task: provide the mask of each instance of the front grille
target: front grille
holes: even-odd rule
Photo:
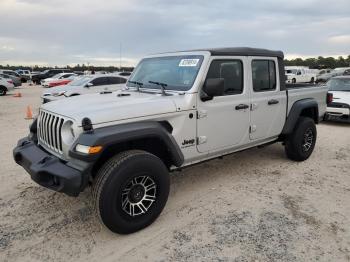
[[[40,111],[38,122],[38,131],[39,143],[44,146],[58,153],[62,154],[62,141],[61,132],[62,126],[64,122],[64,118],[45,111]]]

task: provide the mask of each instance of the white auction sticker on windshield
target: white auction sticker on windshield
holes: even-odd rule
[[[193,67],[197,66],[197,65],[199,61],[199,59],[182,59],[179,64],[179,66],[184,67]]]

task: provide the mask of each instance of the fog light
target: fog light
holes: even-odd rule
[[[85,154],[94,154],[98,153],[102,150],[102,146],[89,146],[77,144],[75,150],[78,152]]]

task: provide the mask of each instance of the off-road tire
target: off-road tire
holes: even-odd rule
[[[0,96],[5,96],[7,92],[7,89],[5,87],[1,86],[0,87]]]
[[[309,158],[313,151],[315,146],[317,136],[317,132],[314,120],[308,117],[300,117],[292,133],[286,138],[285,145],[285,151],[288,158],[295,161],[303,161]],[[305,147],[306,143],[306,137],[311,144],[307,147]],[[310,134],[312,135],[312,139],[310,139]]]
[[[146,227],[155,221],[162,211],[168,199],[170,184],[168,169],[161,160],[156,156],[147,152],[139,150],[130,150],[118,154],[110,159],[102,166],[98,172],[94,182],[92,191],[95,209],[100,220],[107,228],[116,233],[123,234],[133,233]],[[140,214],[136,216],[132,216],[124,210],[122,192],[125,197],[125,189],[134,178],[138,178],[143,176],[148,176],[153,180],[156,185],[155,196],[155,200],[145,213]]]

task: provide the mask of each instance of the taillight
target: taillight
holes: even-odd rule
[[[327,93],[327,97],[326,100],[327,104],[330,104],[333,100],[333,94],[331,93]]]

